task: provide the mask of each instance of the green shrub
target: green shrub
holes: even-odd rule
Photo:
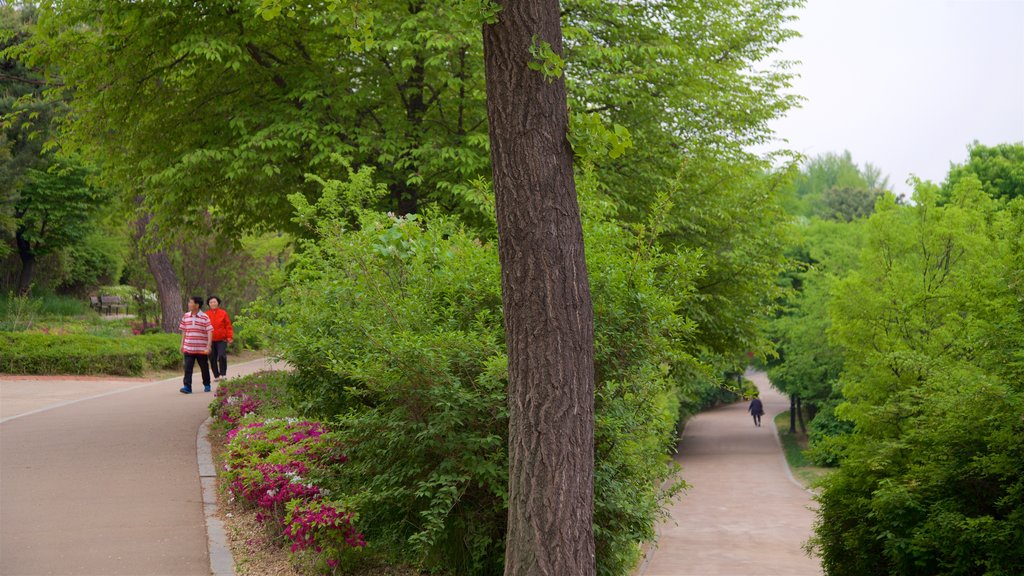
[[[810,447],[806,455],[815,464],[819,466],[838,466],[841,458],[846,435],[853,431],[853,426],[851,422],[839,418],[835,415],[836,401],[833,400],[825,404],[810,423],[808,432]]]
[[[66,248],[63,253],[64,275],[59,285],[62,290],[83,294],[102,284],[115,281],[121,276],[127,251],[127,235],[113,234],[108,230],[95,230],[80,241]]]
[[[150,335],[127,338],[107,338],[82,334],[54,335],[31,333],[0,333],[0,373],[25,374],[101,374],[123,376],[141,376],[146,369],[173,369],[181,365],[180,336],[173,334]]]
[[[297,371],[291,386],[298,409],[307,416],[327,419],[345,440],[350,462],[328,485],[353,505],[370,545],[389,551],[393,558],[451,574],[501,574],[506,524],[507,444],[507,373],[496,246],[482,242],[447,218],[395,218],[373,213],[343,213],[334,199],[372,185],[364,172],[348,183],[327,190],[317,207],[296,201],[303,221],[316,223],[317,241],[305,243],[286,286],[250,309],[249,327],[265,336]],[[677,313],[690,296],[698,265],[692,256],[660,253],[642,235],[629,232],[592,211],[586,222],[587,254],[595,306],[596,423],[595,532],[600,574],[627,574],[639,556],[639,542],[653,538],[655,522],[680,485],[660,489],[672,473],[669,458],[680,401],[678,378],[682,368],[694,369],[698,363],[681,350],[693,327]]]
[[[222,428],[233,427],[247,414],[258,414],[262,416],[270,416],[285,408],[287,401],[287,383],[293,377],[289,371],[262,371],[223,381],[218,387],[214,399],[210,405],[210,414]]]

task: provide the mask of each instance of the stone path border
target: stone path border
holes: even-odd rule
[[[210,572],[212,576],[235,576],[233,556],[229,547],[225,527],[218,515],[217,480],[217,472],[214,465],[211,445],[208,438],[212,418],[207,418],[198,429],[197,440],[197,456],[203,495],[203,502],[207,533],[210,562]]]

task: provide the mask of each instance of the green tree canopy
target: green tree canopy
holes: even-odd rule
[[[900,206],[887,198],[867,223],[867,234],[859,266],[837,285],[831,306],[832,334],[845,353],[841,380],[846,401],[836,411],[854,424],[854,432],[845,437],[840,470],[824,485],[815,544],[829,575],[1017,574],[1024,570],[1024,471],[1020,454],[1020,436],[1024,434],[1022,372],[1024,321],[1021,276],[1021,236],[1024,229],[1024,203],[1018,198],[1007,206],[989,197],[977,176],[968,175],[953,185],[948,204],[938,205],[939,188],[918,181],[913,206]]]
[[[77,109],[65,128],[70,141],[106,163],[108,176],[147,193],[147,202],[159,219],[179,218],[207,207],[223,227],[290,226],[286,193],[301,191],[313,197],[317,188],[305,182],[304,174],[345,175],[334,156],[348,157],[353,166],[371,165],[391,190],[390,209],[408,213],[425,201],[470,214],[482,204],[470,181],[489,173],[479,26],[495,9],[477,2],[336,2],[306,5],[265,1],[263,14],[284,14],[278,18],[260,18],[257,5],[241,1],[206,5],[170,2],[163,8],[111,1],[61,0],[44,5],[33,62],[56,66],[66,90],[73,91]],[[697,175],[709,163],[753,163],[742,147],[768,139],[767,121],[784,113],[794,100],[782,94],[790,75],[779,69],[758,70],[757,64],[793,33],[784,29],[785,11],[797,1],[641,2],[622,3],[576,0],[564,3],[563,26],[566,31],[565,69],[578,153],[593,150],[624,133],[598,129],[618,124],[629,130],[635,153],[604,162],[608,192],[640,214],[647,208],[651,190],[670,188],[682,166],[693,166]]]
[[[994,146],[986,146],[975,141],[969,148],[969,157],[966,163],[952,166],[948,176],[942,187],[940,196],[945,202],[950,199],[953,191],[960,181],[972,175],[977,177],[986,193],[997,199],[1011,199],[1024,196],[1024,142],[998,144]]]
[[[141,195],[159,230],[207,219],[229,238],[251,229],[295,230],[286,196],[297,191],[314,200],[320,188],[305,176],[342,177],[347,167],[372,167],[389,191],[379,207],[404,213],[436,205],[493,237],[480,25],[493,17],[495,6],[475,1],[275,2],[168,3],[156,6],[110,0],[57,0],[45,4],[30,61],[60,75],[62,91],[74,94],[75,113],[67,117],[63,137],[69,146],[92,158],[117,187]],[[706,275],[696,307],[702,333],[695,348],[720,365],[738,366],[745,351],[766,349],[762,328],[781,261],[782,217],[772,209],[781,181],[763,176],[770,164],[745,150],[770,138],[768,123],[793,106],[786,64],[765,64],[791,32],[785,27],[798,0],[637,1],[569,0],[563,3],[564,65],[575,155],[596,170],[603,194],[616,204],[620,218],[640,227],[654,214],[662,220],[658,242],[701,252]]]
[[[888,188],[888,177],[883,176],[879,168],[867,163],[862,168],[855,163],[849,150],[841,154],[827,153],[807,160],[787,191],[783,205],[790,214],[809,218],[815,216],[828,219],[848,221],[866,216],[872,212],[875,202]]]

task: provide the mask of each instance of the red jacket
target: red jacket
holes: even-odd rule
[[[229,317],[226,311],[220,308],[215,309],[209,309],[205,312],[210,319],[213,329],[213,341],[233,340],[233,328]]]

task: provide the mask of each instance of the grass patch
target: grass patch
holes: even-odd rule
[[[774,422],[779,434],[786,460],[795,478],[806,488],[814,488],[820,479],[829,475],[835,469],[816,466],[803,454],[808,447],[807,435],[799,430],[791,434],[789,430],[789,411],[785,411],[774,417]]]

